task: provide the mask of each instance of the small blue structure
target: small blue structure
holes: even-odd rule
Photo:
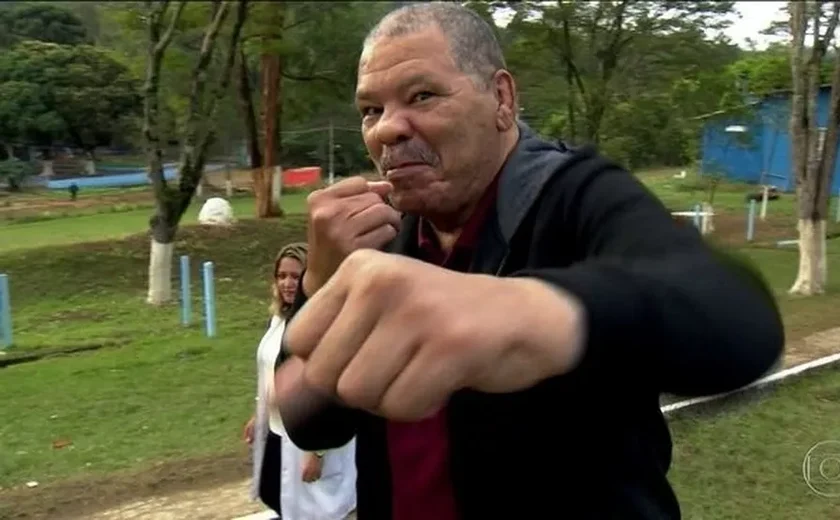
[[[72,183],[83,189],[139,186],[151,184],[146,169],[133,167],[125,168],[116,167],[99,171],[101,174],[94,176],[84,176],[56,179],[38,179],[47,189],[66,190]],[[164,165],[163,170],[165,180],[170,181],[177,178],[178,172],[178,165],[174,163]],[[205,173],[213,172],[224,169],[225,165],[221,164],[207,164],[204,169]]]
[[[791,91],[780,91],[750,102],[746,115],[727,112],[719,112],[705,116],[702,140],[701,174],[720,174],[731,180],[749,183],[775,185],[780,191],[795,191],[795,178],[792,171],[792,160],[791,141],[788,129]],[[824,138],[830,102],[830,86],[822,86],[819,93],[817,108],[817,119],[821,132],[820,137]],[[840,176],[836,175],[840,167],[840,160],[838,160],[832,182],[831,193],[836,193],[840,187]]]

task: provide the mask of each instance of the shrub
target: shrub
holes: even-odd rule
[[[38,167],[34,162],[21,160],[16,158],[12,158],[4,161],[0,161],[0,180],[5,180],[8,184],[9,191],[19,191],[22,184],[25,179],[38,173]]]

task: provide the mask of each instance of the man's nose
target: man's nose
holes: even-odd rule
[[[412,127],[404,112],[398,109],[393,109],[389,110],[385,110],[376,124],[375,135],[376,139],[381,145],[390,146],[409,140],[412,135]]]

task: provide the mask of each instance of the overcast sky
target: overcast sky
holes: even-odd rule
[[[724,32],[737,44],[744,47],[746,38],[751,38],[757,42],[759,48],[763,48],[773,39],[759,33],[769,26],[772,21],[784,18],[784,14],[779,14],[779,10],[786,2],[760,1],[753,2],[739,1],[735,5],[742,17],[733,19],[733,25]]]

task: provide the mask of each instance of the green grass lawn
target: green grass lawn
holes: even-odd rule
[[[789,341],[798,339],[814,332],[840,326],[840,314],[836,313],[840,305],[840,277],[834,276],[829,277],[826,294],[805,298],[788,296],[787,291],[794,281],[798,264],[798,251],[794,249],[770,249],[748,248],[743,250],[760,268],[776,294],[784,319],[786,336]],[[828,273],[840,273],[840,252],[828,254]],[[840,239],[829,240],[831,250],[837,248],[840,243]]]
[[[194,326],[181,327],[178,304],[155,308],[144,303],[148,248],[147,240],[141,235],[118,241],[3,253],[0,262],[11,281],[17,344],[7,355],[33,349],[115,341],[123,345],[92,352],[16,365],[1,370],[0,391],[4,404],[0,409],[0,488],[35,480],[44,483],[73,476],[103,474],[120,468],[144,466],[151,461],[240,450],[240,428],[252,411],[254,391],[254,351],[267,319],[268,287],[272,258],[284,243],[304,239],[305,217],[293,216],[282,220],[241,222],[236,229],[185,227],[175,247],[175,255],[188,254],[192,257]],[[205,338],[201,323],[200,262],[207,260],[215,262],[217,296],[218,338]],[[53,450],[52,441],[71,440],[71,447]]]
[[[807,486],[802,473],[803,458],[813,445],[824,440],[840,441],[840,370],[835,369],[788,384],[775,390],[773,396],[750,406],[741,406],[713,417],[705,416],[674,420],[671,424],[674,440],[674,459],[670,476],[682,505],[684,518],[694,520],[751,520],[840,519],[840,478],[833,487],[838,498],[827,498],[813,493]]]
[[[708,177],[702,177],[690,171],[684,179],[674,178],[679,169],[663,169],[643,172],[639,174],[640,179],[673,211],[692,211],[695,205],[709,200],[712,182]],[[749,193],[760,192],[760,187],[743,183],[720,181],[715,189],[713,203],[716,212],[746,213],[749,204],[744,197]],[[768,215],[794,217],[796,209],[795,193],[782,193],[778,200],[768,202]],[[831,215],[833,216],[837,201],[836,197],[831,197]],[[761,204],[757,201],[757,212]]]
[[[0,252],[54,245],[61,245],[121,238],[148,230],[151,207],[127,211],[99,213],[31,222],[0,224]],[[237,197],[230,200],[235,216],[239,219],[247,219],[254,216],[254,199],[249,197]],[[284,196],[283,209],[290,214],[300,213],[305,210],[305,193],[294,193]],[[194,201],[182,219],[183,225],[196,223],[201,204]]]

